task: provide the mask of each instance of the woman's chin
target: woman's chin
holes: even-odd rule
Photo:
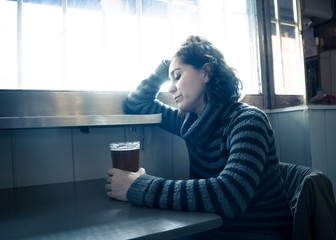
[[[177,107],[179,110],[184,112],[185,111],[185,107],[184,109],[183,104],[179,103],[178,102]]]

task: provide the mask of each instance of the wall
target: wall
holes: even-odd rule
[[[309,133],[307,117],[307,107],[290,107],[290,108],[271,110],[268,114],[269,119],[274,130],[276,138],[277,150],[278,156],[280,161],[309,166],[311,166],[310,152],[309,141]]]
[[[13,130],[0,130],[0,188],[7,188],[34,185],[102,178],[106,177],[105,170],[111,166],[111,160],[108,146],[111,141],[140,140],[142,145],[140,160],[141,164],[149,174],[160,176],[165,178],[180,179],[188,178],[188,154],[183,140],[166,132],[155,126],[138,126],[136,127],[91,127],[89,133],[82,132],[79,128],[56,128]],[[330,106],[304,106],[266,111],[275,132],[278,154],[280,161],[306,165],[322,170],[333,181],[335,196],[336,176],[336,107]]]
[[[160,176],[167,178],[187,178],[188,158],[185,146],[183,141],[172,135],[156,127],[143,126],[139,127],[132,127],[102,127],[90,128],[88,133],[83,132],[78,128],[60,128],[38,129],[8,130],[0,130],[0,188],[7,188],[46,184],[102,178],[106,177],[106,170],[112,166],[109,148],[109,143],[113,141],[137,140],[141,140],[140,162],[141,166],[145,167],[147,173]],[[176,151],[179,152],[179,158],[172,153]],[[174,166],[178,163],[178,167]]]
[[[306,165],[320,170],[326,174],[333,184],[333,190],[336,197],[336,106],[311,105],[307,107],[297,107],[274,110],[271,110],[268,114],[271,123],[274,129],[276,137],[278,154],[280,161]]]
[[[336,194],[336,130],[336,107],[330,107],[328,108],[317,108],[309,109],[309,117],[308,119],[309,123],[310,141],[311,151],[312,167],[319,169],[325,173],[330,179],[333,183],[335,196]]]

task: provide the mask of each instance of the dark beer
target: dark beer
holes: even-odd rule
[[[110,146],[112,161],[113,167],[116,168],[128,171],[137,172],[139,169],[139,156],[140,142],[120,142],[118,143],[111,143]]]
[[[113,168],[116,168],[128,171],[137,172],[139,169],[139,149],[135,149],[133,150],[111,150],[111,153]]]

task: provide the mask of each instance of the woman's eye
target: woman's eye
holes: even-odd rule
[[[181,76],[182,75],[177,75],[175,78],[175,80],[179,80]]]

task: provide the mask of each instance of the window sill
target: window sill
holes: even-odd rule
[[[336,110],[336,105],[320,105],[311,104],[307,105],[303,105],[291,107],[287,107],[274,109],[264,109],[265,112],[269,114],[269,113],[273,113],[290,112],[298,111],[313,110]]]
[[[41,128],[64,127],[84,127],[107,126],[137,125],[157,124],[161,123],[161,114],[135,115],[121,114],[123,115],[98,115],[66,116],[62,117],[56,116],[45,116],[23,117],[0,117],[0,129],[13,129],[36,128]]]
[[[6,103],[0,109],[0,129],[42,128],[65,127],[80,127],[138,125],[157,124],[161,123],[161,114],[135,115],[125,114],[122,107],[123,103],[129,92],[122,92],[66,91],[49,91],[27,90],[0,90],[0,102]],[[166,94],[159,94],[164,102],[168,103],[171,97]]]

